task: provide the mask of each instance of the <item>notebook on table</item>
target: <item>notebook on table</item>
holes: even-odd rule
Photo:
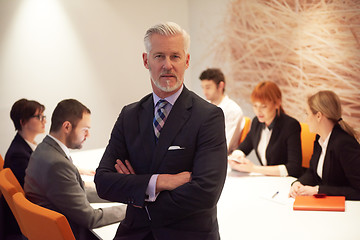
[[[319,197],[311,196],[297,196],[295,199],[293,206],[293,210],[317,211],[345,211],[345,196],[323,196]]]

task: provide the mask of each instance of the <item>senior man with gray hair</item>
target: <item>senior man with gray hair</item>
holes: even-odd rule
[[[145,68],[149,70],[151,84],[153,91],[138,102],[133,103],[124,107],[119,116],[112,131],[111,137],[95,176],[95,181],[99,195],[105,199],[128,204],[126,216],[119,226],[115,239],[171,239],[175,240],[192,239],[219,239],[216,205],[220,196],[226,176],[227,162],[227,152],[224,127],[224,116],[222,110],[214,105],[207,102],[189,90],[184,85],[184,74],[189,65],[189,35],[175,23],[168,22],[151,27],[146,33],[144,39],[146,51],[143,55],[143,61]]]

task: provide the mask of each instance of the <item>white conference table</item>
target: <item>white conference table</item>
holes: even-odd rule
[[[360,201],[346,201],[345,212],[307,211],[294,211],[292,207],[294,199],[287,197],[289,191],[290,185],[295,179],[291,177],[273,177],[229,171],[227,177],[222,194],[218,203],[218,220],[221,239],[226,240],[251,239],[273,239],[280,240],[284,239],[301,240],[305,239],[328,240],[356,240],[360,239]],[[118,223],[92,230],[103,240],[108,240],[113,239],[117,229]],[[89,155],[83,154],[94,160],[94,151]],[[272,196],[278,191],[279,193],[273,199]]]
[[[225,240],[250,239],[274,239],[278,240],[287,239],[302,239],[351,240],[360,239],[360,201],[346,201],[345,212],[305,211],[296,211],[292,210],[294,199],[288,198],[288,194],[291,184],[295,179],[291,177],[273,177],[256,175],[252,175],[230,172],[227,177],[221,197],[218,203],[218,218],[221,238]],[[278,191],[280,193],[273,198],[271,197]]]

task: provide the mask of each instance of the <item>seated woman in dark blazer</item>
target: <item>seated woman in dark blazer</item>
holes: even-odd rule
[[[307,120],[311,132],[317,133],[312,157],[310,161],[310,167],[297,181],[292,184],[289,195],[293,197],[300,195],[313,195],[319,193],[344,196],[349,200],[360,200],[360,153],[359,136],[341,117],[341,103],[339,98],[333,91],[321,91],[308,98],[307,115]]]
[[[33,151],[36,148],[37,144],[35,141],[35,137],[39,134],[45,132],[46,117],[43,114],[45,107],[41,104],[36,101],[24,99],[21,99],[13,104],[10,114],[10,116],[14,124],[15,128],[17,132],[5,156],[4,168],[10,168],[18,180],[21,186],[23,187],[24,183],[25,170],[27,167],[30,156]]]
[[[281,105],[282,100],[280,88],[274,82],[266,81],[258,84],[253,91],[251,97],[254,112],[256,116],[252,121],[251,127],[250,131],[245,139],[233,153],[228,158],[230,167],[234,170],[245,172],[253,172],[275,176],[293,176],[298,177],[301,173],[302,169],[301,165],[302,159],[300,134],[301,130],[299,122],[290,116],[286,115]],[[261,165],[255,165],[245,157],[249,153],[254,150]]]
[[[35,101],[24,99],[20,99],[14,103],[10,112],[10,116],[17,132],[5,156],[4,168],[10,168],[23,188],[24,184],[25,170],[27,168],[30,157],[31,154],[36,147],[35,137],[39,134],[45,132],[45,127],[46,119],[43,114],[45,109],[45,106]],[[4,222],[4,228],[5,239],[23,239],[20,230],[14,217],[10,209],[3,198],[1,200],[1,207],[3,208]]]

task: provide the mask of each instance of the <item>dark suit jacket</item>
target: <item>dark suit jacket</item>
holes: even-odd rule
[[[290,176],[299,177],[303,168],[301,166],[302,160],[301,141],[300,137],[301,129],[299,122],[293,118],[283,113],[281,113],[276,119],[268,145],[266,151],[267,166],[284,164]],[[244,141],[239,145],[238,149],[242,151],[247,155],[254,149],[259,161],[262,165],[259,154],[257,150],[264,124],[260,123],[256,117],[254,117],[251,124],[251,129]]]
[[[337,195],[344,196],[349,200],[360,200],[360,145],[356,140],[348,134],[337,124],[334,128],[330,136],[325,156],[323,168],[323,175],[321,179],[317,173],[317,168],[319,159],[322,149],[318,142],[319,136],[318,134],[314,142],[314,149],[309,168],[298,180],[304,185],[314,186],[319,185],[319,193],[324,193],[328,195]]]
[[[219,239],[216,205],[221,193],[226,176],[227,162],[227,156],[224,121],[224,116],[221,109],[205,101],[184,87],[182,92],[173,107],[162,130],[157,145],[155,141],[155,137],[152,123],[154,115],[154,106],[152,94],[147,95],[140,101],[123,108],[113,129],[110,140],[95,175],[95,182],[100,197],[113,201],[129,203],[125,219],[121,223],[115,239],[142,239],[143,235],[151,232],[159,239]],[[193,172],[191,181],[171,191],[164,191],[160,193],[155,202],[145,202],[145,192],[152,174],[174,174],[184,171]],[[137,175],[130,175],[118,174],[114,167],[116,159],[129,160]],[[180,146],[178,150],[169,150],[169,146]]]
[[[22,187],[24,186],[24,182],[25,170],[28,165],[29,160],[30,156],[33,151],[26,141],[22,137],[18,132],[12,141],[8,150],[5,156],[4,168],[10,168],[19,182]],[[21,232],[15,218],[5,200],[6,199],[0,199],[3,215],[4,225],[3,229],[6,236],[11,234],[16,235],[22,236]]]
[[[24,188],[26,196],[32,202],[52,210],[62,213],[68,220],[76,239],[88,239],[91,235],[88,229],[102,226],[119,221],[123,218],[124,212],[119,206],[110,208],[96,209],[92,208],[87,198],[82,179],[77,168],[68,158],[57,142],[47,135],[42,142],[38,146],[31,156],[26,172]]]

